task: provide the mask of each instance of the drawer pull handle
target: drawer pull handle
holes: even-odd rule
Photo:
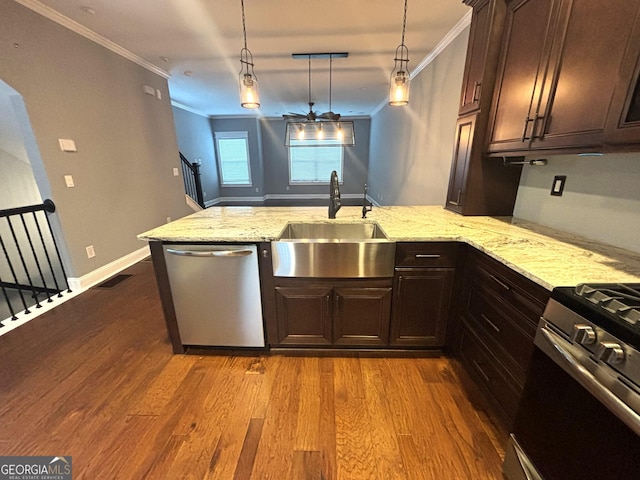
[[[508,291],[510,291],[510,289],[509,285],[508,285],[499,279],[495,276],[491,274],[489,274],[489,277],[493,280],[505,290]]]
[[[500,333],[500,328],[493,323],[485,314],[481,314],[481,318],[497,333]]]
[[[472,362],[481,375],[485,380],[487,383],[490,382],[490,378],[489,377],[484,371],[480,365],[476,360],[472,360]]]
[[[415,258],[430,259],[437,259],[441,257],[441,255],[437,254],[415,254]]]

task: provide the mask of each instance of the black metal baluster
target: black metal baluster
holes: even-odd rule
[[[11,233],[25,274],[27,279],[29,288],[31,289],[32,295],[36,300],[36,304],[37,308],[41,308],[35,288],[27,265],[21,248],[14,228],[10,217],[7,217],[8,222]],[[23,214],[21,212],[19,215],[22,220]]]
[[[10,257],[8,252],[4,241],[0,235],[0,245],[2,248],[15,284],[17,289],[24,308],[25,308],[25,313],[30,313],[26,302],[23,295],[21,286],[18,282],[18,279]],[[8,217],[6,217],[9,225],[11,225]]]
[[[16,312],[15,311],[13,307],[9,298],[9,296],[1,276],[0,277],[0,287],[11,315],[11,320],[17,320]],[[4,326],[0,321],[0,327]]]
[[[36,212],[33,212],[33,215],[36,226],[42,246],[45,257],[50,270],[55,287],[56,293],[60,293],[61,289],[58,283],[56,273],[53,267],[47,246],[45,242],[43,234],[41,229],[40,224],[37,218]],[[51,298],[50,290],[47,289],[47,302],[49,303],[53,301]],[[45,288],[47,288],[46,282],[43,280]],[[43,210],[43,214],[46,219],[46,214]],[[55,240],[51,237],[53,241],[55,245]]]
[[[48,292],[47,294],[48,289],[36,250],[28,227],[23,214],[21,214],[20,217],[33,257],[34,261],[42,282],[42,289],[34,285],[31,286],[34,288],[34,295],[36,299],[36,308],[40,308],[42,307],[40,303],[39,298],[40,293],[46,293],[48,301],[51,301]],[[37,225],[37,220],[35,217],[35,212],[32,213]],[[38,292],[36,293],[35,289],[38,289]]]

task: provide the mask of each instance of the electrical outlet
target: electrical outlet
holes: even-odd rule
[[[566,174],[562,176],[555,176],[553,182],[550,194],[553,196],[562,196],[563,194],[565,183],[567,178]]]
[[[170,223],[172,220],[170,216],[169,215],[166,219],[166,223]]]
[[[65,175],[64,177],[66,185],[69,188],[71,188],[75,186],[74,181],[72,175]]]
[[[89,259],[95,257],[95,251],[93,245],[90,245],[86,247],[86,250],[87,256]]]
[[[177,167],[174,167],[173,170],[173,176],[179,176],[179,171]]]

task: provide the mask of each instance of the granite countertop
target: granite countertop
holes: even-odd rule
[[[458,241],[470,244],[549,290],[557,286],[571,286],[585,282],[603,282],[640,283],[640,254],[512,217],[469,217],[456,214],[437,206],[406,206],[374,207],[365,220],[361,219],[361,207],[346,207],[340,208],[336,219],[327,219],[327,207],[211,207],[139,235],[140,240],[177,242],[258,242],[275,240],[288,222],[334,222],[338,223],[377,222],[391,239],[397,241]]]

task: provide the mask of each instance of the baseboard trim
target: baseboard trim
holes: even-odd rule
[[[71,289],[84,291],[118,273],[123,270],[140,261],[150,255],[150,250],[148,245],[86,274],[81,277],[72,277],[68,279],[69,283]]]

